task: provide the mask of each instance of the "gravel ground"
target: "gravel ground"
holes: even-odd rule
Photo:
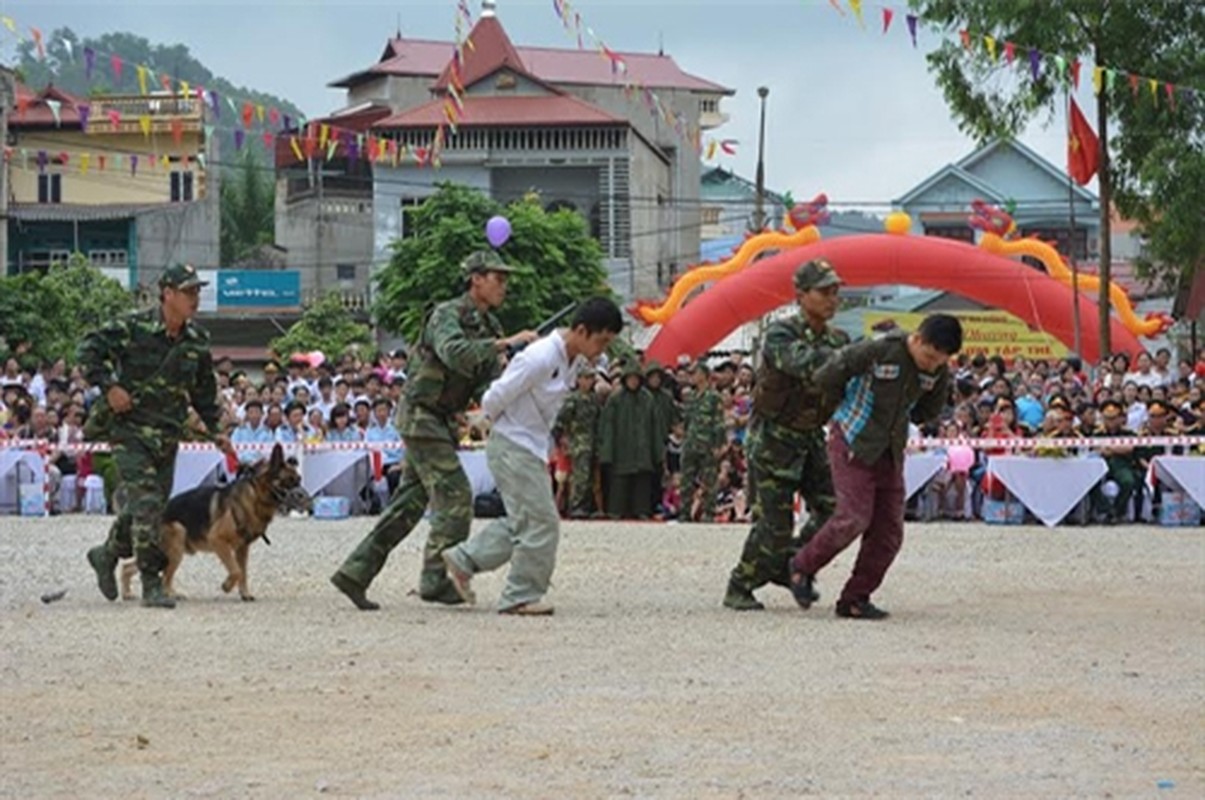
[[[719,598],[745,532],[743,527],[567,523],[553,593],[555,618],[500,618],[487,604],[471,610],[429,607],[413,596],[425,526],[399,548],[370,594],[386,606],[374,615],[357,611],[327,583],[327,576],[366,530],[366,522],[279,521],[270,547],[257,545],[250,559],[253,605],[219,593],[220,564],[208,553],[186,559],[176,584],[190,598],[172,613],[100,598],[82,554],[108,527],[104,518],[75,516],[40,520],[0,517],[0,796],[9,797],[722,797],[873,796],[1108,797],[1205,795],[1205,552],[1201,530],[1004,528],[979,525],[910,525],[904,551],[876,600],[895,613],[885,624],[839,620],[830,603],[853,560],[847,552],[819,581],[825,600],[804,614],[781,588],[764,590],[765,613],[736,613],[720,608]],[[497,598],[500,574],[475,581],[482,602]],[[38,596],[65,587],[66,598],[45,606]]]

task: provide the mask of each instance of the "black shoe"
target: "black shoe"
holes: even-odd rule
[[[850,602],[839,601],[836,605],[835,610],[836,616],[853,619],[882,620],[890,616],[889,612],[875,606],[868,599]]]
[[[465,600],[457,591],[450,580],[444,580],[436,591],[420,592],[420,599],[426,602],[454,606],[465,604]]]
[[[791,570],[790,577],[790,583],[789,587],[794,598],[799,607],[806,610],[814,603],[820,599],[820,594],[814,589],[814,576]]]
[[[103,596],[110,601],[116,600],[118,593],[115,571],[118,563],[117,557],[109,552],[105,545],[100,545],[89,550],[86,558],[96,574],[98,587]]]
[[[365,589],[356,584],[341,572],[337,572],[331,576],[330,581],[335,587],[352,601],[359,610],[374,611],[381,607],[378,603],[368,600],[365,594]]]
[[[730,582],[722,602],[724,607],[738,611],[757,611],[764,610],[765,606],[755,598],[751,591],[743,586]]]

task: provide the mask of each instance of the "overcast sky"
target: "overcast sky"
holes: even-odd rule
[[[866,30],[860,29],[849,13],[841,17],[825,0],[646,0],[580,0],[574,5],[587,25],[613,50],[656,52],[660,42],[683,69],[736,90],[723,104],[731,122],[708,135],[739,140],[738,156],[717,162],[752,178],[756,159],[758,85],[768,85],[766,166],[767,186],[805,198],[825,190],[834,205],[890,202],[947,163],[957,161],[974,147],[957,129],[925,65],[924,53],[938,42],[936,34],[921,30],[918,49],[913,49],[904,22],[905,0],[887,0],[897,15],[887,35],[881,33],[881,4],[866,3]],[[455,0],[411,0],[407,2],[264,0],[185,2],[178,0],[41,0],[33,2],[0,1],[0,9],[26,31],[30,25],[46,32],[65,25],[83,37],[124,30],[163,44],[184,43],[208,68],[234,82],[288,97],[310,115],[321,115],[344,105],[342,92],[326,88],[328,82],[373,64],[399,25],[404,37],[453,39]],[[550,0],[498,0],[498,16],[514,43],[525,45],[576,47],[576,42],[561,26]],[[1066,156],[1061,114],[1050,125],[1032,124],[1022,141],[1061,168]],[[1079,102],[1092,109],[1090,91],[1083,87]],[[481,0],[467,0],[477,17]],[[11,60],[11,37],[3,52]]]

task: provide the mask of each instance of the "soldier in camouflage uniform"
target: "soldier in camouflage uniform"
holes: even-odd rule
[[[79,347],[79,363],[89,382],[101,388],[103,395],[94,407],[88,430],[91,438],[106,438],[112,446],[113,460],[126,499],[105,543],[89,550],[87,557],[96,574],[100,591],[108,600],[116,600],[118,590],[114,572],[119,558],[137,556],[145,607],[174,608],[175,600],[164,592],[161,575],[168,561],[159,546],[159,520],[170,494],[178,445],[185,434],[190,405],[196,411],[217,446],[232,453],[228,439],[219,432],[220,410],[208,332],[190,322],[198,310],[200,287],[206,285],[191,265],[176,265],[166,270],[159,280],[160,304],[158,308],[133,313],[116,323],[87,335]]]
[[[645,368],[645,387],[652,397],[654,409],[654,420],[653,441],[657,449],[656,457],[658,466],[654,468],[650,498],[651,508],[655,510],[660,506],[664,490],[667,444],[670,431],[681,419],[681,412],[672,393],[665,383],[666,373],[658,361],[652,359]]]
[[[471,487],[457,456],[458,418],[501,371],[508,348],[536,340],[537,333],[527,330],[505,338],[500,324],[491,311],[504,302],[510,268],[492,250],[471,254],[460,266],[468,287],[462,296],[435,306],[420,337],[421,364],[411,363],[404,397],[397,412],[397,424],[406,449],[402,480],[375,526],[331,577],[331,582],[363,611],[380,608],[364,594],[394,548],[412,532],[430,503],[432,513],[419,590],[422,600],[453,605],[464,602],[447,577],[442,551],[468,538],[473,513]]]
[[[718,474],[718,456],[725,442],[724,412],[721,397],[710,385],[710,369],[700,360],[692,369],[694,391],[685,408],[685,436],[682,447],[682,466],[681,477],[683,518],[689,519],[693,505],[692,500],[697,487],[701,492],[701,521],[713,522],[716,499],[716,485]]]
[[[583,370],[578,376],[576,391],[566,399],[557,421],[557,427],[564,432],[568,442],[571,465],[569,511],[572,518],[580,519],[588,517],[593,496],[593,481],[598,422],[602,408],[595,395],[595,373],[593,369]]]
[[[812,379],[816,370],[849,341],[845,334],[827,324],[836,313],[840,279],[827,259],[815,259],[802,265],[793,276],[800,313],[771,323],[767,329],[754,393],[747,454],[750,472],[756,485],[755,523],[745,543],[739,563],[732,572],[723,604],[735,610],[760,610],[764,607],[752,593],[769,582],[789,588],[788,561],[833,513],[836,501],[822,427],[840,398],[826,398]],[[809,518],[799,540],[792,541],[794,497],[797,490],[805,497]]]

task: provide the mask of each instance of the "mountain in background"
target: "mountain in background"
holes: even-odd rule
[[[70,28],[62,27],[45,36],[45,58],[40,60],[33,40],[25,39],[18,46],[16,71],[20,80],[33,89],[39,90],[51,83],[67,92],[82,96],[105,94],[136,94],[140,92],[137,69],[140,64],[158,75],[170,75],[176,88],[179,81],[186,81],[193,87],[203,86],[233,100],[240,110],[244,101],[263,105],[265,110],[274,107],[283,115],[298,119],[302,113],[294,104],[273,95],[233,84],[224,78],[216,76],[193,56],[186,45],[152,45],[147,39],[127,33],[109,33],[96,38],[79,38]],[[213,121],[223,146],[222,153],[233,154],[232,132],[241,126],[238,115],[223,102],[219,118]],[[271,155],[257,144],[258,134],[252,131],[243,150],[252,153],[257,161],[265,165],[271,164]],[[111,55],[118,55],[124,64],[120,82],[115,81],[111,63]],[[89,78],[85,57],[85,48],[91,48],[96,54]],[[156,77],[154,81],[148,80],[148,91],[163,91]]]

